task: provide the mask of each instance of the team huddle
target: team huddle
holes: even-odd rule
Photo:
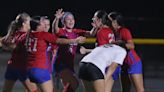
[[[0,44],[3,49],[8,50],[12,50],[12,55],[7,64],[5,75],[5,81],[3,89],[3,92],[11,92],[16,81],[19,80],[21,81],[25,88],[26,92],[39,92],[40,90],[43,92],[55,92],[53,80],[53,74],[57,77],[61,79],[62,87],[63,88],[62,92],[75,92],[78,87],[80,82],[82,83],[85,92],[112,92],[112,88],[115,80],[120,79],[121,88],[120,92],[130,92],[131,85],[133,84],[137,92],[145,92],[143,80],[142,69],[142,63],[140,58],[134,49],[134,45],[132,36],[129,30],[124,25],[123,18],[121,14],[117,12],[111,12],[108,14],[104,11],[100,10],[96,11],[92,19],[92,30],[87,30],[74,28],[75,22],[74,15],[70,12],[65,12],[61,9],[58,9],[55,14],[54,13],[55,18],[52,23],[52,31],[48,32],[50,28],[50,19],[46,16],[38,16],[30,17],[30,15],[26,13],[22,13],[18,14],[16,18],[11,22],[9,26],[7,35],[0,39]],[[79,69],[78,74],[75,73],[74,66],[74,61],[78,44],[85,43],[87,37],[96,37],[96,47],[92,49],[81,46],[80,53],[85,55],[82,59],[79,64]],[[62,22],[62,27],[59,27],[59,22]]]

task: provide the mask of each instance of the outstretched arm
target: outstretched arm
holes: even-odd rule
[[[6,50],[12,50],[16,48],[16,46],[15,39],[12,38],[8,36],[6,36],[0,39],[0,47],[1,47]]]
[[[58,9],[56,12],[54,22],[53,20],[52,27],[52,33],[55,34],[59,32],[59,27],[58,24],[59,26],[59,21],[60,19],[63,15],[64,14],[63,9]]]
[[[84,43],[86,39],[85,37],[79,36],[81,37],[77,37],[76,39],[69,39],[61,38],[57,38],[56,43],[59,44],[66,44],[79,43]]]
[[[85,54],[89,53],[94,49],[86,49],[85,47],[81,46],[80,51],[81,54]]]

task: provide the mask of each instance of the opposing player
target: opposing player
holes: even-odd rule
[[[130,92],[130,80],[131,79],[133,83],[136,90],[136,92],[144,92],[145,89],[144,88],[143,80],[142,69],[142,63],[140,57],[139,57],[134,49],[134,44],[132,36],[129,30],[125,26],[124,28],[123,18],[121,14],[117,12],[110,12],[108,16],[109,18],[112,22],[112,26],[114,30],[116,41],[117,45],[118,43],[119,45],[124,47],[127,51],[128,52],[126,58],[124,62],[124,65],[122,66],[121,79],[122,88],[122,92]],[[128,73],[130,76],[130,78],[129,80],[129,78]]]
[[[79,76],[82,80],[84,84],[84,86],[86,90],[86,92],[107,92],[106,89],[106,83],[110,82],[112,75],[116,69],[118,65],[122,65],[125,57],[126,55],[126,51],[122,47],[112,44],[107,44],[109,45],[104,45],[97,47],[94,49],[87,55],[82,59],[80,63]],[[106,72],[106,68],[108,67],[108,69]]]
[[[97,46],[100,46],[106,44],[113,43],[115,41],[114,36],[114,34],[111,27],[111,22],[108,18],[108,15],[105,11],[100,10],[96,11],[92,19],[93,21],[94,26],[98,29],[100,30],[96,30],[97,32],[96,31],[97,35],[96,33]],[[114,81],[115,80],[119,79],[119,75],[121,71],[120,64],[115,71],[112,76],[112,79],[110,76],[110,82],[107,82],[106,85],[108,85],[107,89],[105,90],[109,90],[112,91],[112,89]],[[80,50],[82,54],[92,51],[92,49],[86,49],[83,47],[82,46]]]

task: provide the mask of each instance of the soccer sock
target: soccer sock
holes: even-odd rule
[[[70,84],[68,83],[63,87],[63,91],[61,92],[68,92],[68,89]]]

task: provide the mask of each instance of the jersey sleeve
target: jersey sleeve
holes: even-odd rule
[[[58,36],[63,36],[64,34],[64,30],[61,28],[59,28],[59,32],[55,34]]]
[[[127,40],[125,41],[129,40],[132,40],[132,36],[129,30],[127,29],[123,29],[122,34],[123,40]]]
[[[103,30],[102,32],[101,30],[99,34],[98,32],[98,38],[97,36],[99,46],[102,45],[110,43],[114,40],[114,35],[112,31],[108,30]]]
[[[43,32],[43,36],[42,34],[44,40],[49,43],[56,43],[57,37],[57,36],[47,32]]]
[[[79,29],[75,29],[72,31],[81,36],[84,36],[85,35],[87,31],[85,30]]]

